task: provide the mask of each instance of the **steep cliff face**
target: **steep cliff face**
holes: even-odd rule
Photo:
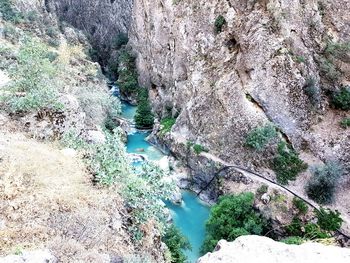
[[[350,17],[348,13],[350,3],[344,0],[330,1],[277,0],[241,1],[194,1],[183,0],[147,1],[135,0],[131,33],[131,43],[138,55],[138,65],[142,82],[150,87],[155,110],[160,118],[171,110],[174,115],[180,114],[169,138],[168,146],[175,152],[185,152],[179,145],[190,141],[204,145],[213,153],[228,161],[250,167],[266,167],[272,154],[270,148],[261,153],[244,148],[245,137],[250,130],[269,121],[278,126],[282,134],[302,155],[305,160],[312,163],[311,158],[316,157],[316,162],[332,159],[339,159],[348,166],[350,159],[348,133],[339,127],[338,123],[345,113],[331,110],[326,94],[349,81],[349,70],[343,60],[334,62],[342,74],[338,80],[332,80],[332,74],[324,69],[327,43],[334,42],[342,43],[349,41]],[[316,96],[308,96],[305,89],[312,78]],[[215,21],[219,16],[223,16],[226,22],[220,30],[216,30]]]
[[[45,0],[46,9],[51,12],[56,12],[61,20],[69,23],[81,30],[88,36],[93,47],[97,50],[102,62],[104,62],[109,56],[110,50],[117,35],[122,32],[127,33],[130,23],[133,0],[103,0],[99,1],[91,0],[81,0],[76,1],[68,0]]]
[[[181,133],[187,140],[198,140],[219,154],[231,160],[247,162],[256,156],[242,148],[246,132],[269,119],[280,127],[283,132],[297,149],[310,148],[320,157],[327,158],[327,153],[319,152],[320,148],[309,146],[312,140],[317,140],[317,133],[309,129],[318,122],[316,117],[317,113],[324,114],[327,110],[325,99],[317,102],[315,111],[303,89],[307,79],[312,77],[319,86],[321,76],[318,63],[328,38],[337,41],[345,41],[349,30],[350,16],[337,6],[349,6],[348,1],[334,1],[328,4],[321,1],[210,1],[135,1],[132,43],[139,56],[139,65],[142,81],[152,87],[155,109],[161,115],[170,106],[181,112],[174,130],[174,136]],[[218,15],[223,15],[227,22],[221,33],[216,34],[214,24]],[[336,152],[340,157],[344,152],[340,150]],[[324,152],[328,146],[323,147]]]

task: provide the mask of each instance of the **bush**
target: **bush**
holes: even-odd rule
[[[278,151],[277,155],[274,159],[272,164],[272,168],[276,173],[277,177],[277,181],[282,184],[287,184],[291,180],[295,180],[298,174],[303,171],[307,169],[307,164],[302,161],[297,154],[291,147],[287,146],[285,142],[280,142],[278,146]]]
[[[330,237],[329,236],[328,234],[321,229],[319,225],[313,223],[309,223],[305,224],[298,218],[294,217],[291,223],[292,224],[287,225],[285,229],[288,235],[296,237],[300,237],[306,239],[326,238]]]
[[[128,37],[129,36],[125,33],[119,33],[115,38],[113,41],[113,44],[114,48],[119,49],[123,46],[127,44],[129,40]]]
[[[162,241],[166,244],[171,254],[171,263],[182,263],[187,262],[187,257],[184,255],[183,250],[186,249],[191,249],[190,243],[189,242],[187,238],[183,236],[181,232],[173,225],[169,226],[166,231],[164,236],[162,237]]]
[[[176,119],[172,117],[168,117],[163,119],[162,119],[160,123],[161,125],[160,133],[163,134],[170,132],[172,127],[176,122]]]
[[[218,33],[222,32],[222,30],[223,26],[227,23],[226,22],[225,18],[221,15],[219,15],[216,19],[214,24],[215,26],[215,32]]]
[[[138,104],[135,116],[134,118],[135,120],[136,127],[140,129],[150,129],[153,127],[154,121],[154,117],[148,96],[148,90],[144,88],[143,88],[139,90],[138,100]]]
[[[301,199],[296,197],[294,197],[293,200],[293,205],[298,209],[299,213],[304,214],[306,214],[308,211],[308,207],[306,203]]]
[[[58,71],[58,66],[52,61],[54,57],[53,53],[49,52],[48,47],[42,43],[40,41],[28,38],[20,49],[17,58],[17,63],[10,71],[10,75],[13,81],[8,88],[9,95],[4,98],[9,111],[14,112],[25,111],[23,112],[36,111],[45,108],[57,110],[62,109],[63,105],[57,102],[58,90],[55,82]]]
[[[2,18],[7,21],[9,21],[15,23],[21,23],[19,22],[23,21],[23,14],[14,8],[11,0],[1,0],[0,3],[0,13],[2,14]]]
[[[254,195],[251,193],[244,193],[237,195],[233,195],[223,196],[219,198],[218,203],[211,208],[211,212],[208,220],[206,224],[206,235],[202,250],[205,253],[214,249],[220,239],[224,239],[228,241],[232,241],[238,237],[244,235],[254,234],[257,235],[261,235],[267,226],[266,220],[257,212],[253,209]]]
[[[343,221],[341,217],[340,218],[340,214],[337,210],[333,211],[329,209],[320,208],[320,210],[318,211],[316,211],[317,218],[318,220],[318,224],[321,228],[322,229],[326,231],[334,231],[338,230],[341,226]]]
[[[208,149],[207,149],[203,146],[199,144],[194,144],[196,145],[193,145],[194,152],[198,155],[202,152],[208,152]]]
[[[342,176],[343,172],[342,166],[336,162],[328,162],[323,166],[314,167],[312,171],[313,175],[307,184],[306,188],[306,192],[309,198],[321,204],[328,204],[332,202],[334,196],[335,188],[338,179]]]
[[[346,128],[350,127],[350,118],[344,118],[340,123],[341,127],[343,127],[344,129],[348,129]]]
[[[350,110],[350,88],[348,87],[342,87],[341,89],[333,94],[332,101],[333,106],[337,109],[346,110]]]
[[[277,133],[275,128],[272,124],[268,124],[262,127],[259,127],[253,130],[248,134],[246,139],[245,144],[246,145],[257,150],[262,150],[269,142],[271,140],[277,136]]]
[[[257,189],[256,194],[256,195],[260,197],[264,194],[268,192],[268,186],[264,184],[262,185]]]

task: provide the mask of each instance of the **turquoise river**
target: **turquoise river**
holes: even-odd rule
[[[187,191],[182,192],[183,200],[182,205],[176,205],[170,202],[166,202],[167,207],[170,209],[174,224],[179,228],[183,235],[188,238],[192,248],[192,250],[185,250],[184,252],[188,258],[188,262],[193,263],[200,257],[200,248],[203,242],[205,233],[205,221],[207,220],[209,213],[209,207],[200,201],[195,194]],[[146,141],[149,132],[134,130],[128,134],[127,147],[127,152],[141,154],[145,155],[149,160],[154,161],[160,160],[165,155],[155,147]],[[132,122],[136,111],[136,107],[124,102],[122,104],[122,117]]]

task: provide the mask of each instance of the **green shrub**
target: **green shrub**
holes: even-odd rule
[[[277,155],[274,159],[272,164],[272,168],[276,173],[277,177],[277,181],[282,184],[287,184],[291,180],[295,180],[298,174],[303,171],[307,169],[307,164],[303,162],[295,151],[284,142],[280,142],[278,146],[278,151]]]
[[[16,24],[17,23],[19,23],[23,21],[23,14],[14,8],[11,0],[1,0],[0,3],[0,12],[4,20],[12,22]]]
[[[340,218],[340,214],[337,210],[333,211],[329,209],[320,208],[320,210],[318,211],[316,211],[317,218],[318,220],[318,224],[321,228],[322,229],[326,231],[335,231],[339,229],[340,229],[341,226],[343,221],[341,217]]]
[[[268,192],[268,186],[264,184],[260,186],[256,191],[256,195],[260,197],[264,194]]]
[[[305,239],[301,238],[303,237],[294,236],[290,236],[292,237],[288,237],[281,240],[281,242],[285,243],[286,244],[300,245],[301,244],[305,242]]]
[[[225,18],[221,15],[219,15],[216,19],[214,24],[215,26],[215,32],[218,33],[222,32],[222,30],[223,26],[227,23],[226,22]]]
[[[325,54],[328,56],[331,56],[335,58],[339,59],[343,61],[345,60],[345,61],[350,57],[348,57],[350,50],[350,42],[342,43],[328,42],[325,50]]]
[[[164,236],[162,237],[162,241],[166,244],[171,254],[171,263],[182,263],[187,262],[187,258],[183,252],[184,249],[191,249],[190,243],[189,242],[187,238],[183,236],[181,232],[173,225],[169,226],[166,231]]]
[[[336,162],[328,162],[323,166],[317,166],[312,169],[313,176],[312,177],[307,184],[306,188],[306,192],[309,198],[321,204],[328,204],[332,202],[334,195],[336,184],[339,178],[342,176],[343,172],[342,166]]]
[[[322,58],[319,63],[320,65],[320,70],[322,74],[322,76],[326,77],[329,80],[333,82],[334,82],[338,81],[341,76],[341,73],[338,67],[336,67],[332,61],[328,59],[324,58]]]
[[[193,146],[194,152],[198,155],[202,152],[208,152],[208,149],[207,149],[203,146],[199,144],[194,144]]]
[[[138,103],[136,113],[134,118],[135,120],[136,127],[142,129],[150,129],[153,127],[154,121],[154,117],[148,96],[148,90],[144,88],[139,89],[138,99]]]
[[[168,117],[163,119],[162,119],[160,123],[161,125],[160,133],[163,134],[170,132],[172,127],[176,122],[176,119],[172,117]]]
[[[340,123],[341,127],[343,127],[345,129],[349,127],[350,127],[350,118],[344,118]]]
[[[245,145],[246,145],[257,150],[262,150],[269,142],[270,141],[277,136],[277,133],[275,128],[272,124],[268,124],[262,127],[259,127],[253,130],[248,134],[246,138]]]
[[[310,239],[310,240],[318,238],[328,238],[329,236],[327,233],[322,230],[318,224],[310,223],[304,224],[298,217],[294,217],[291,223],[285,227],[285,229],[288,235],[296,237],[300,237],[306,239]]]
[[[293,200],[293,204],[298,210],[300,214],[306,214],[308,211],[308,207],[306,203],[301,199],[296,197],[294,197]]]
[[[129,40],[128,37],[129,36],[125,33],[119,33],[115,38],[113,41],[113,44],[114,48],[119,49],[123,46],[127,44]]]
[[[332,97],[332,103],[335,108],[343,110],[350,110],[350,88],[348,87],[342,87],[339,91],[335,92]]]
[[[224,239],[231,242],[239,236],[252,234],[259,235],[263,234],[267,224],[266,220],[257,212],[253,208],[254,197],[253,193],[243,193],[238,195],[229,195],[220,197],[217,204],[212,207],[209,218],[206,224],[206,235],[202,250],[204,253],[213,250],[219,240]]]
[[[27,38],[20,49],[17,58],[17,62],[13,68],[12,67],[9,73],[13,81],[8,88],[9,95],[4,98],[8,110],[12,112],[17,112],[22,111],[26,112],[31,111],[36,111],[45,108],[57,110],[62,109],[63,105],[57,102],[57,98],[58,94],[57,85],[55,81],[59,70],[53,59],[53,54],[49,52],[48,47],[38,40]]]

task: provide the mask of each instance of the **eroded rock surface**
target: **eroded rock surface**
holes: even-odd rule
[[[305,243],[301,245],[289,245],[279,242],[274,241],[270,238],[258,236],[241,236],[233,242],[229,242],[222,240],[219,242],[213,253],[208,253],[197,261],[199,263],[249,263],[257,261],[263,263],[279,262],[288,263],[307,263],[314,262],[325,263],[329,262],[346,263],[350,261],[350,249],[343,248],[332,246],[328,246],[317,243]]]

